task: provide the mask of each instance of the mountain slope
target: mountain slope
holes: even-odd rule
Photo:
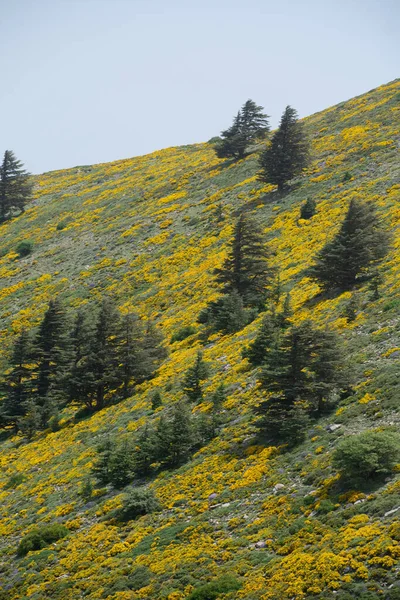
[[[257,182],[257,152],[234,165],[217,159],[210,143],[174,148],[127,160],[48,173],[35,178],[35,200],[22,216],[1,227],[0,343],[5,352],[21,327],[37,325],[50,298],[59,293],[67,305],[76,308],[109,293],[124,310],[134,310],[158,323],[168,339],[184,325],[195,325],[198,312],[219,293],[213,283],[212,270],[223,262],[237,211],[244,206],[263,224],[281,272],[282,287],[291,293],[295,322],[309,318],[337,329],[344,340],[358,379],[355,394],[341,404],[335,413],[312,426],[304,443],[288,454],[253,444],[254,424],[253,409],[260,397],[254,372],[240,354],[255,334],[259,319],[233,336],[213,336],[203,352],[213,371],[205,389],[209,395],[223,379],[229,393],[224,407],[228,421],[221,434],[177,471],[163,472],[151,482],[164,510],[121,526],[107,520],[108,513],[121,504],[122,494],[110,491],[86,505],[77,492],[90,471],[97,444],[109,434],[124,437],[160,415],[150,410],[150,390],[160,389],[167,405],[182,397],[181,380],[201,344],[198,334],[170,346],[170,356],[153,380],[141,386],[133,397],[76,423],[67,409],[61,431],[41,433],[30,444],[18,437],[3,439],[1,447],[1,556],[5,599],[141,598],[185,599],[194,587],[227,572],[236,575],[242,588],[225,597],[269,600],[334,597],[333,590],[355,585],[351,593],[365,599],[383,597],[396,580],[400,535],[394,510],[400,505],[400,482],[398,474],[373,491],[350,490],[338,497],[332,491],[337,478],[331,463],[332,450],[341,437],[366,429],[399,424],[400,277],[399,132],[400,82],[396,81],[303,120],[313,145],[313,162],[307,174],[297,179],[288,195],[279,198],[273,188]],[[349,324],[342,314],[351,294],[315,300],[319,288],[303,274],[322,245],[337,230],[351,197],[374,201],[385,224],[394,234],[393,247],[382,269],[385,277],[379,300],[372,301],[366,287],[356,291],[360,308],[356,320]],[[17,560],[15,553],[19,540],[36,523],[65,522],[71,534],[54,546]],[[317,200],[317,213],[309,222],[299,220],[300,204],[310,196]],[[33,241],[33,255],[17,260],[15,249],[20,240]],[[11,476],[22,473],[24,480],[12,490],[6,486]],[[140,571],[144,578],[130,588],[126,578]],[[209,495],[214,493],[217,507],[210,509]],[[342,425],[332,433],[325,427],[333,423]],[[207,401],[194,410],[208,410]]]

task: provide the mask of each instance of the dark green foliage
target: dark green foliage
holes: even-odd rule
[[[346,304],[343,313],[348,322],[352,322],[356,319],[359,306],[359,303],[357,299],[353,294]]]
[[[87,502],[91,500],[93,495],[93,486],[92,481],[90,477],[89,477],[84,480],[84,481],[81,486],[79,493],[82,498],[85,502]]]
[[[287,106],[281,118],[279,129],[275,133],[272,138],[271,143],[260,156],[260,171],[259,176],[260,180],[267,183],[278,185],[278,190],[283,191],[285,183],[289,181],[299,174],[309,164],[309,154],[308,143],[305,137],[301,123],[299,123],[296,110],[289,106]]]
[[[160,417],[156,431],[156,455],[157,459],[163,466],[172,467],[176,467],[186,462],[190,455],[194,442],[194,435],[191,414],[187,405],[183,402],[178,402],[173,406],[170,418]]]
[[[286,405],[282,396],[273,396],[260,404],[256,412],[261,416],[257,424],[260,431],[261,435],[267,437],[269,441],[277,444],[284,443],[289,447],[294,446],[303,440],[309,423],[308,408],[303,402],[295,402],[291,405]]]
[[[94,328],[94,332],[86,362],[87,371],[86,374],[89,384],[86,389],[85,405],[94,410],[101,410],[106,404],[108,395],[115,391],[120,383],[119,372],[118,348],[119,314],[114,304],[108,299],[104,299],[101,303]]]
[[[140,516],[155,512],[161,509],[160,504],[152,489],[145,487],[139,487],[135,488],[132,488],[126,495],[123,502],[123,506],[118,511],[117,518],[122,521],[127,521],[132,520]]]
[[[62,221],[57,224],[56,229],[59,231],[63,230],[67,226],[67,222],[66,221]]]
[[[267,356],[278,343],[280,335],[280,323],[279,314],[277,314],[275,308],[271,307],[264,317],[260,327],[254,340],[243,352],[243,357],[248,359],[252,366],[259,366],[266,362],[268,357]]]
[[[184,377],[183,386],[184,391],[191,402],[201,402],[203,398],[203,392],[202,383],[207,379],[209,372],[208,364],[204,361],[202,353],[198,350],[194,364],[187,370]]]
[[[135,463],[134,450],[130,443],[125,440],[119,443],[115,443],[107,439],[106,442],[98,448],[98,457],[92,468],[92,473],[100,484],[104,485],[109,483],[115,488],[119,489],[125,486],[133,480],[134,476]]]
[[[25,408],[25,414],[18,421],[18,429],[29,439],[31,439],[42,424],[42,412],[38,405],[34,401],[33,399],[29,399],[26,403]]]
[[[213,329],[229,334],[240,330],[254,318],[253,312],[244,308],[243,300],[236,290],[228,294],[223,295],[219,299],[208,305],[206,309],[199,315],[199,322],[209,325]]]
[[[283,337],[279,345],[269,353],[260,377],[263,387],[270,391],[283,394],[283,402],[290,407],[298,400],[307,401],[311,412],[322,413],[329,404],[330,398],[335,390],[339,389],[345,384],[346,376],[343,364],[343,357],[337,333],[327,330],[316,329],[310,321],[304,321],[300,325],[292,327]]]
[[[159,390],[156,390],[153,394],[151,400],[151,406],[152,410],[155,410],[161,406],[162,406],[162,398],[160,393]]]
[[[18,160],[12,151],[6,149],[0,169],[0,222],[3,222],[13,216],[15,210],[23,213],[25,209],[25,204],[31,199],[32,191],[32,185],[30,182],[30,174],[24,170],[22,162]]]
[[[300,217],[301,219],[305,219],[307,220],[313,217],[316,213],[316,201],[312,198],[308,198],[305,203],[301,205],[300,212]]]
[[[31,254],[33,249],[33,243],[29,241],[22,241],[16,246],[16,251],[19,257],[22,258],[27,256]]]
[[[344,175],[343,174],[342,182],[346,182],[351,180],[352,178],[352,176],[350,172],[346,171]]]
[[[254,101],[248,100],[242,107],[234,119],[231,127],[221,133],[221,138],[216,140],[214,147],[219,158],[228,158],[232,157],[238,160],[244,157],[248,146],[256,140],[264,138],[269,130],[268,120],[268,116],[262,112],[264,108],[256,105]]]
[[[49,419],[67,399],[65,391],[66,381],[70,359],[70,352],[69,333],[64,308],[59,300],[55,299],[50,301],[35,338],[33,354],[36,364],[34,379],[37,397],[36,401],[42,412],[42,424],[46,425]]]
[[[36,528],[22,538],[18,547],[17,552],[18,556],[23,556],[32,551],[39,550],[60,539],[64,538],[69,532],[65,526],[55,523],[57,524],[48,525]]]
[[[173,343],[182,341],[196,333],[196,328],[192,326],[185,326],[174,333],[171,337],[171,344]]]
[[[384,281],[384,279],[382,275],[379,271],[375,271],[371,273],[371,276],[369,282],[369,288],[372,293],[371,298],[372,302],[377,300],[381,297],[380,288]]]
[[[31,365],[32,355],[32,344],[30,334],[25,330],[23,330],[15,340],[9,362],[9,368],[2,386],[5,395],[2,403],[0,406],[0,418],[3,425],[12,425],[17,428],[19,420],[27,413],[27,402],[32,391],[32,369]]]
[[[333,465],[342,475],[344,479],[348,479],[353,482],[366,482],[390,474],[400,457],[400,435],[391,431],[364,431],[361,433],[348,437],[340,442],[333,455]]]
[[[188,597],[188,600],[214,600],[229,592],[238,590],[241,586],[240,582],[234,577],[229,575],[225,575],[209,583],[202,585],[191,592]]]
[[[317,281],[324,290],[331,290],[337,288],[344,290],[350,290],[361,278],[371,276],[371,269],[384,258],[388,251],[389,245],[389,234],[382,227],[372,203],[362,203],[352,198],[347,213],[338,233],[322,249],[317,256],[315,264],[308,271],[309,276]]]
[[[151,472],[151,466],[157,459],[157,443],[158,439],[154,430],[146,424],[140,432],[134,446],[133,455],[133,466],[135,474],[140,477],[149,475]]]
[[[4,489],[14,489],[19,486],[19,485],[25,481],[25,476],[21,473],[16,473],[10,477],[4,486]]]
[[[234,236],[226,259],[221,268],[215,270],[216,280],[221,286],[224,294],[231,294],[235,292],[240,296],[245,307],[253,307],[259,309],[264,305],[267,295],[267,287],[273,278],[274,270],[267,264],[270,253],[265,243],[263,234],[258,224],[243,212],[235,225]]]

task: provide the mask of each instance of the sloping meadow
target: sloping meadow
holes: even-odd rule
[[[236,164],[217,159],[210,143],[168,149],[133,159],[48,173],[35,177],[35,200],[22,216],[0,227],[0,342],[4,357],[15,333],[38,324],[49,300],[57,294],[72,311],[108,295],[117,300],[122,312],[134,311],[157,322],[167,340],[182,327],[193,325],[197,332],[182,341],[169,344],[170,355],[153,380],[141,385],[131,398],[75,423],[71,407],[64,412],[60,431],[40,433],[29,443],[19,436],[1,441],[0,510],[2,599],[128,599],[145,598],[184,599],[199,585],[228,573],[239,580],[241,588],[224,597],[257,600],[333,598],[333,591],[350,585],[378,599],[398,578],[400,531],[395,510],[400,505],[400,481],[397,475],[367,493],[356,489],[333,495],[337,475],[330,462],[337,440],[364,429],[398,426],[400,331],[400,222],[399,147],[400,83],[396,81],[303,120],[312,145],[312,164],[284,196],[257,181],[258,149]],[[229,393],[223,409],[227,420],[220,434],[178,470],[163,472],[150,482],[164,510],[121,525],[108,518],[122,503],[123,493],[96,488],[93,500],[85,503],[78,491],[90,473],[98,444],[109,435],[126,438],[158,418],[163,408],[151,411],[151,391],[159,389],[166,407],[183,397],[181,379],[201,346],[198,312],[219,294],[211,274],[224,260],[237,213],[245,207],[264,227],[284,293],[290,290],[295,324],[308,318],[339,331],[358,379],[354,394],[307,432],[306,440],[290,453],[254,444],[254,408],[261,397],[256,375],[241,353],[253,338],[262,317],[232,336],[213,335],[204,348],[204,357],[211,365],[204,402],[192,410],[208,412],[210,395],[223,380]],[[333,298],[318,298],[318,286],[304,274],[317,252],[338,229],[351,197],[374,202],[386,227],[393,232],[392,248],[381,269],[384,276],[379,299],[372,299],[367,284],[356,291],[358,306],[356,320],[348,322],[344,310],[352,295],[349,291]],[[19,541],[35,524],[63,523],[71,533],[56,544],[22,558],[15,557]],[[308,197],[317,200],[317,214],[308,221],[300,219],[300,206]],[[19,259],[15,247],[24,240],[33,242],[32,255]]]

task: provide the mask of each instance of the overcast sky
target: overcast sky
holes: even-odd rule
[[[0,43],[1,71],[0,114],[0,153],[11,148],[32,173],[126,158],[170,146],[205,141],[227,127],[240,106],[249,98],[264,106],[275,127],[285,106],[291,103],[302,117],[364,92],[398,77],[400,0],[0,0]]]

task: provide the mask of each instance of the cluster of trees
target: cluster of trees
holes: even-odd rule
[[[221,132],[221,138],[215,143],[215,150],[219,158],[233,158],[238,160],[243,158],[250,144],[258,140],[265,138],[270,129],[268,122],[268,116],[263,113],[263,107],[259,106],[253,101],[248,99],[238,112],[234,119],[231,127]]]
[[[260,170],[259,179],[264,182],[277,185],[279,193],[283,191],[286,183],[302,172],[309,165],[309,145],[302,126],[298,119],[296,110],[292,106],[287,106],[281,118],[279,127],[260,156],[259,164]],[[253,100],[247,100],[233,120],[232,126],[228,129],[223,131],[214,146],[217,156],[221,158],[231,158],[238,160],[243,159],[251,144],[264,139],[267,135],[270,129],[267,116],[263,111],[263,107],[257,105]]]
[[[6,149],[0,169],[0,223],[4,222],[12,217],[17,210],[20,214],[24,212],[26,203],[31,199],[32,193],[32,184],[30,180],[30,174],[24,170],[22,162],[18,160],[12,151]]]
[[[126,438],[122,441],[108,440],[98,448],[98,457],[93,467],[93,474],[101,485],[110,484],[117,488],[121,488],[131,483],[134,479],[149,476],[160,468],[175,468],[185,463],[194,451],[200,448],[214,437],[222,423],[222,404],[225,399],[225,391],[221,385],[211,397],[212,409],[210,413],[193,415],[188,402],[184,400],[177,402],[169,409],[163,409],[160,417],[155,425],[145,425],[134,439]],[[185,382],[190,379],[191,387],[187,389],[188,393],[192,391],[194,379],[193,374],[196,364],[188,372]]]
[[[105,298],[98,307],[79,311],[71,323],[60,300],[51,300],[38,329],[31,331],[23,330],[15,340],[9,360],[8,368],[3,376],[1,383],[2,401],[0,405],[0,422],[2,426],[12,426],[30,436],[38,429],[58,424],[58,411],[69,402],[84,406],[89,412],[99,410],[119,397],[128,397],[133,385],[150,378],[167,354],[160,331],[149,321],[143,321],[135,314],[122,315],[111,300]]]

